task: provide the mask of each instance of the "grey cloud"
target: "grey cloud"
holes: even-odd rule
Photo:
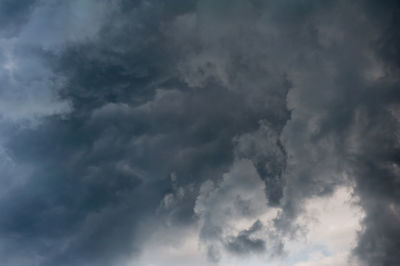
[[[218,184],[208,181],[201,186],[194,210],[200,221],[201,228],[200,237],[204,242],[208,249],[214,250],[212,254],[216,253],[220,254],[223,248],[231,252],[240,255],[263,252],[268,251],[269,255],[272,257],[281,255],[283,251],[279,251],[275,248],[281,245],[282,241],[280,232],[276,231],[269,223],[264,229],[261,223],[257,218],[262,214],[268,213],[265,185],[260,177],[254,164],[248,159],[236,159],[233,164],[231,169],[223,175],[223,180]],[[233,234],[237,229],[237,224],[243,219],[247,221],[253,221],[253,225],[247,229]],[[213,256],[209,257],[213,262],[217,259]]]
[[[236,237],[232,237],[228,240],[226,244],[226,248],[230,251],[237,254],[246,254],[252,252],[261,252],[265,251],[265,241],[262,239],[252,237],[252,235],[261,229],[263,225],[258,219],[249,229],[241,231]]]
[[[70,108],[68,101],[60,99],[58,93],[64,81],[62,77],[55,75],[52,70],[47,61],[47,57],[52,57],[39,49],[24,49],[18,41],[12,40],[2,40],[2,47],[0,63],[2,67],[0,78],[2,85],[0,89],[0,119],[5,122],[9,121],[18,122],[29,122],[36,124],[41,117],[56,114],[62,114],[68,112]]]
[[[33,0],[29,0],[17,1],[19,2],[9,0],[5,0],[0,3],[0,12],[1,16],[0,23],[1,27],[0,28],[0,33],[2,36],[13,37],[20,30],[21,26],[28,22],[31,14],[35,7],[38,1]]]
[[[357,1],[350,4],[344,1],[169,1],[86,1],[59,3],[25,1],[25,6],[5,1],[0,6],[2,25],[0,63],[6,68],[1,71],[0,109],[4,131],[1,136],[0,166],[3,174],[1,181],[14,183],[1,193],[0,252],[7,266],[25,264],[28,260],[34,265],[124,265],[134,254],[140,254],[141,244],[151,232],[152,221],[180,224],[200,223],[200,237],[212,261],[219,261],[225,248],[240,256],[254,252],[268,252],[272,256],[284,253],[284,238],[296,232],[295,218],[302,210],[304,201],[310,197],[329,195],[339,185],[353,182],[366,216],[355,254],[368,265],[397,265],[399,259],[395,251],[399,249],[398,203],[398,106],[397,5],[394,0],[386,5],[373,1]],[[259,214],[277,207],[281,213],[273,225],[256,223],[233,236],[225,231],[232,219],[257,219]],[[24,120],[39,119],[35,127],[23,125]],[[13,70],[11,58],[21,67]]]
[[[284,180],[282,178],[286,169],[286,153],[280,139],[280,129],[274,129],[272,125],[265,121],[260,121],[260,128],[255,132],[251,133],[247,133],[235,139],[237,145],[235,151],[237,158],[250,158],[255,165],[259,174],[266,184],[266,191],[267,197],[271,206],[277,206],[282,197],[284,184]]]
[[[365,265],[398,265],[398,256],[393,252],[398,246],[398,227],[391,224],[396,213],[398,171],[396,172],[398,161],[398,141],[396,135],[398,124],[395,112],[398,100],[398,95],[394,88],[398,86],[394,61],[386,59],[387,53],[391,53],[389,47],[385,50],[381,44],[396,45],[396,33],[389,32],[393,25],[393,17],[384,18],[380,16],[382,24],[376,22],[374,17],[384,10],[397,9],[392,2],[386,6],[371,1],[364,7],[356,7],[368,14],[375,13],[370,17],[353,17],[347,22],[345,12],[340,15],[342,22],[352,26],[348,28],[344,26],[337,29],[331,26],[325,29],[323,22],[319,26],[324,36],[323,45],[329,37],[336,47],[323,57],[327,61],[329,56],[335,54],[334,67],[341,70],[333,72],[335,82],[330,82],[331,74],[320,72],[324,67],[318,70],[320,77],[325,77],[319,83],[315,76],[307,83],[307,78],[293,79],[293,86],[298,88],[298,95],[294,89],[292,96],[297,97],[297,109],[286,129],[288,143],[286,147],[289,153],[300,152],[292,162],[296,162],[296,166],[288,166],[288,173],[295,171],[300,179],[292,178],[289,182],[295,181],[295,185],[287,185],[286,195],[293,199],[299,198],[298,193],[328,193],[339,183],[348,181],[342,179],[341,172],[347,173],[350,177],[350,182],[356,182],[356,192],[366,213],[364,224],[355,253]],[[376,8],[376,12],[368,9],[370,4]],[[293,186],[293,191],[289,192],[289,186]],[[350,7],[347,12],[355,12]],[[395,61],[396,55],[391,55]],[[304,88],[303,95],[299,94]],[[325,96],[320,93],[329,93]],[[297,201],[294,206],[300,205]],[[365,53],[370,55],[365,58]],[[305,105],[300,104],[303,100]]]

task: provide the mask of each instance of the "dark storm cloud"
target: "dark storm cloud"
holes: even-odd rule
[[[29,21],[29,16],[34,8],[35,4],[39,1],[31,0],[13,1],[9,0],[5,0],[0,3],[0,34],[9,37],[15,36],[21,26],[25,23]]]
[[[322,97],[314,98],[307,93],[309,108],[318,114],[311,133],[311,148],[317,150],[317,156],[313,160],[314,167],[307,166],[307,162],[302,162],[296,171],[307,175],[296,186],[296,194],[319,190],[323,193],[328,192],[341,181],[338,175],[320,179],[323,172],[318,172],[319,166],[325,166],[324,172],[329,168],[347,172],[351,177],[351,182],[355,181],[356,195],[359,196],[366,215],[355,253],[361,260],[362,265],[399,265],[399,257],[395,251],[400,247],[399,236],[400,229],[398,225],[399,217],[398,207],[399,197],[399,176],[398,103],[399,99],[398,58],[394,47],[398,47],[397,27],[399,7],[397,2],[390,1],[386,4],[371,1],[362,2],[359,11],[367,13],[366,21],[358,26],[354,17],[346,25],[354,24],[346,30],[342,29],[337,34],[344,34],[343,45],[336,43],[336,48],[330,49],[324,58],[329,62],[329,56],[336,54],[335,65],[341,70],[335,74],[335,83],[330,86],[328,77],[322,85],[316,80],[309,84],[312,92],[318,95],[320,88],[333,86],[334,90],[327,98]],[[376,61],[371,64],[365,54],[355,51],[364,49]],[[379,67],[369,70],[364,67],[369,64]],[[359,40],[366,40],[360,44],[353,36],[359,36]],[[314,90],[312,86],[321,86]],[[306,153],[302,148],[296,148]],[[312,174],[316,170],[318,175]],[[298,127],[297,134],[301,132]],[[318,103],[324,103],[321,107]]]
[[[363,102],[355,119],[358,126],[358,133],[362,136],[359,141],[362,148],[357,152],[351,154],[357,183],[357,191],[362,199],[361,203],[366,213],[366,217],[364,221],[364,230],[360,235],[358,245],[354,252],[368,265],[396,265],[400,263],[400,257],[396,251],[400,248],[400,219],[399,204],[400,200],[399,143],[399,102],[400,98],[399,87],[399,59],[398,50],[400,42],[397,28],[400,24],[399,18],[400,6],[397,1],[388,1],[384,6],[374,1],[367,1],[367,11],[371,13],[371,17],[381,30],[375,44],[377,54],[385,69],[385,75],[375,82],[369,85]]]
[[[199,64],[188,61],[198,48],[197,37],[191,32],[196,22],[189,16],[179,16],[196,11],[191,3],[165,5],[156,1],[136,3],[131,9],[122,3],[115,12],[105,19],[107,23],[99,32],[96,39],[80,43],[67,38],[65,48],[59,40],[48,39],[50,35],[43,33],[44,39],[42,45],[47,49],[53,45],[59,47],[49,63],[54,65],[53,71],[66,79],[60,94],[63,99],[71,103],[71,111],[62,117],[56,115],[41,119],[39,127],[16,129],[7,141],[7,151],[16,163],[32,167],[30,178],[2,200],[1,234],[9,246],[2,254],[8,253],[8,265],[17,264],[21,260],[35,256],[38,265],[108,265],[122,259],[139,249],[140,235],[136,230],[147,216],[151,216],[163,198],[172,188],[168,177],[173,171],[181,182],[198,185],[207,177],[219,177],[232,161],[233,137],[258,127],[258,121],[268,116],[281,129],[286,117],[285,97],[287,90],[284,77],[271,77],[273,88],[265,88],[275,94],[268,105],[258,99],[265,79],[263,66],[252,66],[247,63],[258,55],[258,50],[249,55],[242,47],[246,42],[228,49],[222,60],[222,70],[233,76],[226,79],[215,74],[212,68],[219,67],[205,47],[200,47]],[[179,215],[185,218],[192,216],[195,196],[191,196],[189,204],[180,206]],[[214,52],[220,52],[223,40],[216,36]],[[250,78],[254,81],[251,95],[246,91]],[[207,34],[200,42],[201,46],[208,46]],[[197,68],[205,69],[206,75],[197,72]],[[54,6],[45,6],[49,10],[59,10]],[[22,247],[26,247],[27,252],[21,253]],[[212,25],[206,27],[206,31],[212,30]],[[180,74],[186,70],[195,72]],[[208,4],[204,8],[214,8]],[[179,51],[186,46],[188,50]],[[228,38],[235,37],[230,33]]]
[[[124,265],[134,254],[138,254],[156,219],[162,223],[187,224],[201,222],[200,238],[206,245],[209,258],[216,263],[225,249],[239,256],[268,251],[273,256],[285,253],[281,238],[296,232],[295,217],[302,211],[304,201],[310,197],[330,195],[339,184],[354,183],[366,216],[355,254],[368,265],[399,265],[399,210],[398,91],[398,4],[393,0],[386,5],[371,1],[358,1],[350,4],[343,1],[155,1],[86,1],[55,4],[45,1],[1,2],[0,11],[5,43],[0,60],[8,71],[0,76],[7,88],[24,88],[18,93],[3,88],[0,111],[7,127],[0,138],[3,174],[18,176],[20,181],[0,194],[0,253],[5,265]],[[266,205],[280,209],[280,214],[266,240],[255,235],[267,228],[258,222],[236,235],[223,235],[227,223],[233,219],[257,217]],[[29,50],[27,59],[18,59],[27,68],[23,74],[13,76],[12,57],[21,58]],[[23,96],[36,87],[24,112],[18,113],[9,99],[21,104],[28,102]],[[32,128],[20,121],[39,120]],[[38,108],[50,104],[48,109]]]
[[[394,47],[398,47],[398,39],[396,31],[398,4],[390,1],[385,5],[371,1],[360,7],[359,11],[365,12],[368,16],[364,23],[357,25],[356,15],[346,22],[346,16],[341,15],[345,23],[352,26],[345,29],[340,27],[333,37],[343,36],[343,46],[339,39],[324,57],[326,61],[330,61],[329,57],[336,54],[336,58],[333,62],[340,71],[335,74],[334,83],[329,84],[330,74],[317,71],[325,79],[320,83],[317,76],[312,82],[303,81],[308,87],[302,96],[307,104],[303,118],[293,120],[288,126],[287,133],[292,134],[290,128],[295,135],[288,136],[288,148],[300,153],[294,161],[297,166],[289,166],[288,172],[294,171],[297,177],[287,182],[295,182],[292,192],[290,183],[287,187],[289,203],[283,216],[287,215],[292,220],[290,213],[299,208],[299,202],[289,202],[294,199],[315,193],[329,193],[335,186],[343,181],[338,173],[343,171],[348,173],[356,184],[356,191],[366,214],[355,253],[361,260],[362,265],[399,265],[399,258],[395,250],[399,248],[398,204],[399,200],[398,141],[398,107],[399,95],[397,91],[399,86],[397,56]],[[378,66],[378,69],[369,70],[364,67],[369,64],[365,55],[355,50],[363,50],[376,60],[372,65]],[[359,43],[353,36],[358,36],[365,43]],[[303,61],[303,68],[307,68],[307,62]],[[321,92],[330,94],[326,98]],[[327,29],[335,31],[335,26]],[[321,46],[317,51],[324,52]],[[302,160],[300,154],[307,160]],[[333,92],[329,92],[331,85]],[[312,115],[306,115],[311,111]]]

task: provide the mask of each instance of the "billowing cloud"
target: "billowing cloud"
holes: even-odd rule
[[[259,265],[398,265],[400,244],[399,169],[399,101],[398,14],[400,7],[397,1],[358,0],[351,3],[343,0],[317,1],[200,0],[180,1],[76,0],[60,3],[44,0],[33,1],[3,1],[0,5],[0,197],[0,256],[5,266],[28,265],[48,266],[105,265],[243,265],[243,261]]]

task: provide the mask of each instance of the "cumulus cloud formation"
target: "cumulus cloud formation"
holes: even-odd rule
[[[400,114],[398,35],[400,5],[395,1],[356,0],[351,2],[342,0],[317,1],[201,0],[178,1],[74,0],[61,3],[45,0],[4,1],[0,3],[0,236],[1,265],[74,266],[91,265],[95,266],[262,265],[331,265],[400,266],[400,204],[399,132]]]

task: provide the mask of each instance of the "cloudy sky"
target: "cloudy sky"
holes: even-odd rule
[[[400,3],[396,0],[279,0],[0,0],[0,265],[5,266],[362,266],[396,266],[400,264]]]

